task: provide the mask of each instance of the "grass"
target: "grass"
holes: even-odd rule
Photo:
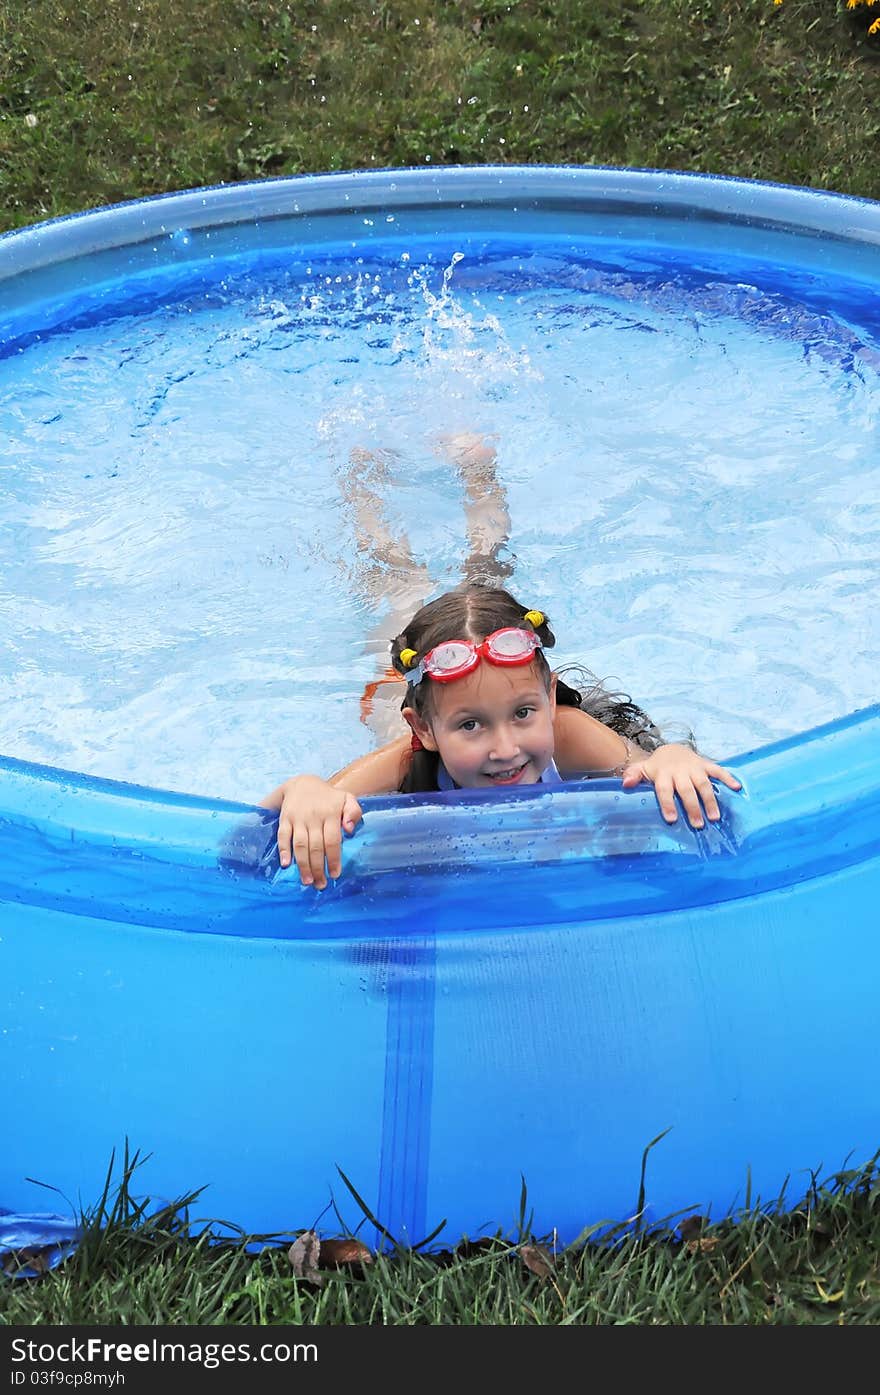
[[[832,0],[606,0],[416,0],[354,4],[347,0],[78,0],[0,0],[0,231],[110,202],[202,185],[345,168],[497,162],[612,164],[713,172],[880,197],[880,44],[865,37],[875,4],[847,17]],[[0,1324],[609,1324],[871,1324],[880,1321],[880,1181],[873,1167],[813,1181],[801,1203],[752,1209],[731,1220],[595,1235],[558,1255],[547,1273],[529,1233],[432,1254],[401,1252],[321,1272],[321,1284],[295,1277],[285,1246],[250,1250],[245,1239],[217,1244],[190,1232],[187,1200],[150,1216],[130,1195],[130,1180],[86,1216],[83,1242],[59,1268],[33,1280],[0,1279]]]
[[[627,1224],[586,1234],[575,1244],[554,1254],[552,1238],[531,1236],[523,1193],[520,1231],[512,1240],[498,1236],[443,1251],[378,1253],[355,1262],[330,1263],[309,1280],[295,1275],[286,1243],[248,1249],[248,1237],[222,1240],[192,1233],[187,1217],[196,1198],[191,1196],[151,1214],[131,1193],[135,1156],[116,1191],[83,1217],[84,1235],[79,1247],[57,1268],[34,1280],[0,1279],[0,1325],[425,1325],[503,1325],[873,1325],[880,1321],[880,1176],[876,1164],[811,1181],[804,1199],[787,1209],[783,1195],[770,1207],[753,1207],[714,1225],[700,1217],[678,1218],[644,1231]]]
[[[82,0],[74,7],[62,0],[0,0],[0,227],[5,229],[92,206],[186,187],[341,168],[490,162],[599,163],[705,171],[806,185],[871,197],[880,195],[879,43],[865,34],[878,4],[848,12],[830,0],[605,0],[411,0],[353,5],[347,0]]]

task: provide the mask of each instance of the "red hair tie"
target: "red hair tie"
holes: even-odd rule
[[[414,753],[425,749],[419,737],[413,732],[411,739],[411,748]]]

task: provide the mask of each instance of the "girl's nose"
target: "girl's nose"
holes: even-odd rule
[[[513,731],[505,727],[494,732],[490,752],[490,759],[501,762],[516,757],[519,753],[519,746]]]

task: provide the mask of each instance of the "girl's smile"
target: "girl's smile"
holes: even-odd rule
[[[531,762],[525,761],[519,766],[506,771],[496,772],[486,772],[488,777],[495,783],[515,783],[519,781]]]

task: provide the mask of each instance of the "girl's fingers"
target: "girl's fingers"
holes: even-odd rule
[[[342,821],[345,826],[347,831],[351,832],[357,824],[363,817],[361,808],[357,800],[352,795],[346,795],[342,813]]]
[[[674,786],[671,776],[660,774],[654,784],[655,792],[662,815],[666,821],[671,823],[677,821],[677,812],[674,795]]]
[[[717,767],[709,772],[716,778],[722,782],[732,790],[738,790],[742,789],[742,782],[730,772],[722,767]]]
[[[706,819],[716,823],[721,816],[716,794],[710,776],[735,791],[742,790],[742,782],[730,772],[716,763],[698,758],[696,764],[692,761],[682,769],[661,771],[654,777],[648,764],[628,766],[622,775],[622,787],[631,789],[643,780],[652,780],[662,816],[671,824],[677,820],[676,794],[680,800],[692,828],[703,828]]]
[[[347,794],[341,806],[337,803],[330,814],[326,806],[280,814],[277,838],[280,864],[283,868],[290,865],[291,859],[295,861],[303,885],[314,885],[319,891],[327,887],[327,877],[336,878],[341,875],[341,852],[342,822],[350,833],[363,816],[358,800]]]
[[[699,796],[690,777],[680,777],[676,784],[676,790],[686,813],[691,826],[695,828],[703,828],[705,820]]]
[[[710,780],[707,777],[694,781],[695,787],[701,799],[706,816],[711,821],[718,821],[721,817],[716,795]]]
[[[312,882],[318,891],[326,888],[327,882],[325,867],[325,859],[326,853],[323,823],[309,827],[309,866]]]
[[[310,885],[313,881],[309,853],[309,840],[307,828],[302,824],[294,833],[292,841],[292,851],[303,885]]]
[[[632,765],[626,767],[622,775],[622,784],[624,788],[631,788],[649,778],[641,765]]]
[[[282,817],[279,822],[277,842],[281,867],[287,867],[291,859],[291,844],[292,828],[289,820]]]
[[[339,878],[341,871],[341,825],[338,817],[334,816],[326,818],[323,827],[323,843],[328,875],[332,879]]]

